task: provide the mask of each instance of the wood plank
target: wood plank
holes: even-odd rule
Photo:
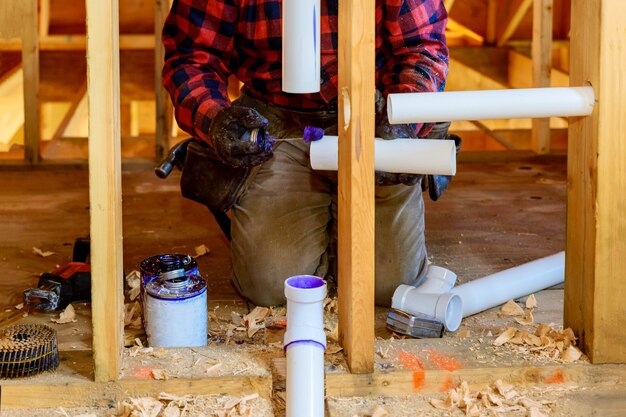
[[[374,107],[375,85],[374,81],[375,27],[375,0],[347,0],[339,3],[339,126],[338,219],[339,329],[341,342],[347,355],[348,365],[353,373],[366,373],[373,371],[374,343],[374,155]]]
[[[156,397],[163,392],[181,396],[190,395],[228,395],[239,396],[257,393],[262,397],[271,398],[272,376],[230,376],[202,379],[137,380],[123,380],[108,382],[92,382],[57,384],[2,384],[2,390],[1,405],[2,409],[77,407],[88,407],[105,406],[132,397],[142,397],[147,396]]]
[[[54,34],[39,38],[39,45],[41,51],[85,51],[87,44],[87,40],[85,35],[79,34],[58,35]],[[123,50],[153,50],[155,47],[155,36],[152,34],[125,34],[119,36],[119,48]],[[0,40],[0,50],[7,51],[19,51],[21,48],[21,42],[17,39]]]
[[[162,72],[165,52],[161,40],[161,32],[166,18],[170,8],[169,0],[156,0],[155,7],[155,57],[154,61],[155,83],[156,111],[155,148],[155,154],[157,161],[163,157],[169,142],[169,133],[171,129],[169,123],[171,111],[171,106],[169,96],[162,83]]]
[[[27,0],[23,2],[23,21],[22,46],[22,65],[24,77],[23,87],[24,91],[24,157],[27,162],[34,165],[40,161],[40,117],[39,94],[39,64],[37,0]]]
[[[495,45],[497,38],[497,0],[488,0],[487,9],[487,24],[486,31],[485,40],[488,45]]]
[[[534,0],[522,0],[519,6],[515,11],[508,22],[502,34],[498,40],[498,46],[504,46],[507,42],[515,32],[522,20],[528,12]]]
[[[50,0],[40,0],[39,19],[39,36],[44,37],[49,35],[50,19]]]
[[[533,9],[533,34],[532,47],[533,77],[533,88],[551,87],[552,53],[553,0],[534,0]],[[533,150],[539,154],[550,153],[550,122],[549,118],[543,118],[541,119],[533,119],[532,137],[531,137]]]
[[[573,328],[580,338],[581,346],[594,363],[626,363],[626,305],[623,301],[626,296],[626,240],[624,236],[626,221],[623,210],[626,205],[626,172],[624,165],[626,145],[615,132],[622,132],[626,127],[626,120],[623,113],[626,106],[626,91],[623,87],[623,70],[626,66],[626,30],[623,17],[626,13],[626,2],[619,0],[572,0],[571,85],[592,84],[599,102],[591,116],[571,120],[569,133],[570,137],[568,165],[568,196],[565,301],[565,324]]]
[[[123,334],[123,274],[120,135],[120,85],[118,31],[118,0],[87,0],[88,47],[87,51],[89,114],[89,191],[91,222],[92,307],[94,360],[95,364],[95,380],[99,382],[116,380],[120,369]]]
[[[71,102],[70,106],[62,120],[57,127],[51,139],[54,140],[58,140],[63,136],[79,106],[84,99],[87,92],[87,85],[86,80],[80,87]]]

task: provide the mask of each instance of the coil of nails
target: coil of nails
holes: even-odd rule
[[[59,357],[57,339],[55,330],[45,325],[19,324],[0,329],[0,378],[12,378],[30,376],[47,370],[54,369],[59,365]]]

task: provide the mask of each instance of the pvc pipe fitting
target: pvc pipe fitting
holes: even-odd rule
[[[456,148],[454,140],[419,139],[419,140],[403,138],[388,140],[376,138],[374,144],[375,149],[374,162],[376,170],[385,172],[433,175],[456,175]],[[338,136],[325,136],[321,139],[311,142],[310,155],[311,167],[315,170],[327,170],[336,171],[338,167]]]
[[[321,28],[320,30],[321,10],[320,0],[283,0],[282,7],[282,90],[288,93],[314,93],[320,91],[321,71],[320,58]]]
[[[423,293],[440,293],[449,292],[454,286],[456,282],[457,276],[454,272],[442,267],[434,265],[429,265],[424,282],[415,288],[416,291]]]
[[[324,352],[326,348],[326,338],[323,322],[323,302],[326,295],[326,282],[321,278],[308,275],[301,275],[288,278],[285,282],[285,295],[287,299],[287,328],[284,338],[284,347],[287,358],[287,385],[286,389],[287,397],[286,417],[324,417]]]
[[[400,285],[395,291],[392,298],[392,308],[417,316],[423,314],[433,317],[442,322],[448,331],[455,331],[459,328],[462,318],[462,312],[463,310],[461,297],[455,294],[447,293],[426,293],[419,291],[419,287],[415,287],[408,285]]]

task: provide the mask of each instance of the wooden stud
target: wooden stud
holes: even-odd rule
[[[487,12],[486,33],[485,40],[488,45],[495,45],[497,38],[497,0],[488,0],[487,8]]]
[[[155,7],[155,97],[156,103],[155,154],[157,160],[161,159],[164,155],[169,145],[169,133],[171,129],[169,121],[169,116],[172,112],[169,96],[162,84],[162,72],[165,52],[161,40],[161,32],[166,18],[170,8],[170,4],[168,0],[156,0]]]
[[[118,0],[87,0],[87,51],[89,115],[89,184],[91,223],[91,255],[93,346],[95,369],[95,380],[99,382],[117,380],[120,368],[123,337],[123,279],[121,177],[119,47],[118,40],[119,25]]]
[[[626,217],[623,212],[626,205],[626,172],[624,165],[626,146],[619,133],[626,131],[626,119],[623,112],[626,107],[626,92],[624,88],[623,73],[626,66],[626,3],[622,0],[572,0],[571,85],[584,85],[588,82],[593,86],[598,102],[593,113],[590,117],[571,119],[569,133],[565,300],[564,325],[572,328],[580,338],[580,345],[594,363],[626,363],[626,257]]]
[[[534,0],[523,0],[520,4],[509,21],[504,31],[500,37],[497,44],[499,46],[504,46],[517,29],[522,20],[527,13],[531,6]]]
[[[50,0],[40,0],[39,21],[39,35],[41,38],[45,37],[49,35],[50,17]]]
[[[551,87],[552,56],[553,0],[534,0],[533,11],[532,57],[533,67],[533,88]],[[549,153],[551,148],[550,143],[551,135],[549,118],[542,118],[540,119],[533,119],[533,125],[531,137],[532,143],[532,149],[539,154],[544,154]]]
[[[445,0],[444,3],[448,12],[450,12],[454,5],[455,1],[456,0]]]
[[[40,124],[39,115],[40,111],[39,104],[39,56],[38,37],[37,0],[28,0],[24,2],[24,24],[22,36],[22,64],[24,76],[24,138],[25,160],[31,164],[37,164],[40,159]]]
[[[349,369],[355,373],[373,372],[374,349],[374,163],[375,33],[375,0],[347,0],[339,2],[339,73],[339,160],[338,183],[338,237],[339,329],[341,342],[346,353]]]

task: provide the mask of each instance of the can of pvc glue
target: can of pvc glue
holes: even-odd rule
[[[198,265],[195,259],[189,255],[177,254],[161,254],[144,259],[140,264],[141,286],[142,290],[144,289],[147,283],[159,277],[161,273],[171,270],[180,264],[184,268],[185,272],[188,276],[199,275]]]
[[[207,283],[200,275],[187,275],[183,267],[173,270],[162,272],[158,278],[147,282],[144,295],[145,327],[149,346],[158,347],[182,347],[205,346],[207,342]]]

